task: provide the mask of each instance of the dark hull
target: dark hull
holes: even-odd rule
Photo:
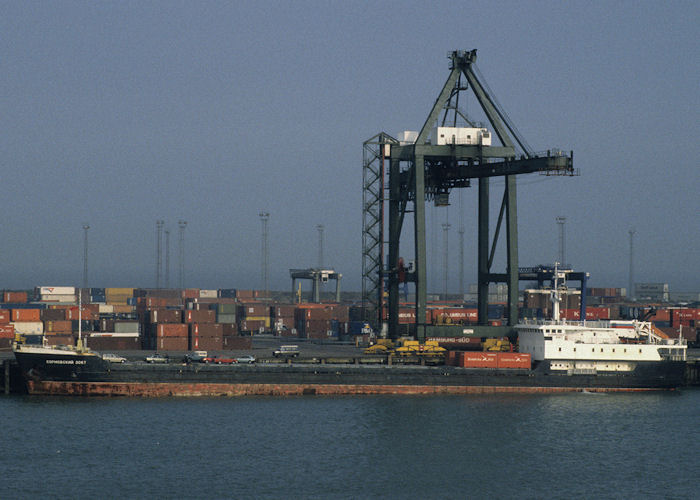
[[[663,362],[659,363],[640,363],[634,371],[625,374],[609,373],[567,375],[550,371],[548,363],[542,363],[533,370],[503,369],[470,369],[450,367],[351,365],[289,365],[263,364],[244,366],[185,364],[149,365],[141,363],[114,365],[102,370],[78,367],[67,375],[66,370],[45,372],[39,376],[37,370],[26,374],[28,392],[32,394],[159,396],[180,395],[186,396],[243,395],[349,394],[456,394],[502,392],[632,391],[673,389],[683,384],[685,362]]]

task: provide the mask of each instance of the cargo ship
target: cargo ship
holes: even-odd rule
[[[151,365],[142,362],[111,364],[98,353],[82,346],[51,346],[14,343],[13,350],[30,394],[65,395],[185,396],[395,394],[456,394],[506,392],[630,391],[674,389],[684,384],[687,346],[682,338],[671,339],[645,321],[620,321],[572,322],[559,319],[559,296],[558,275],[556,271],[552,292],[553,318],[547,321],[524,321],[515,326],[519,344],[518,353],[456,352],[448,355],[444,366],[414,366],[386,364],[335,363],[311,364],[296,362],[218,365],[182,362]]]
[[[530,325],[520,327],[525,350],[530,349],[533,353],[462,352],[455,366],[429,366],[366,364],[259,363],[248,365],[213,365],[183,362],[152,365],[142,362],[110,364],[95,352],[70,346],[50,347],[16,344],[14,352],[30,394],[103,396],[192,396],[398,394],[456,394],[510,392],[633,391],[674,389],[684,384],[685,348],[679,341],[638,337],[633,341],[631,332],[642,331],[637,324],[634,329],[597,327],[580,330],[578,325],[561,325],[556,326]],[[578,356],[546,358],[552,350],[558,353],[583,353],[596,349],[596,356]],[[596,337],[595,344],[574,340],[574,335]],[[616,329],[623,333],[618,342],[608,342]],[[511,364],[500,365],[500,357],[507,357]],[[607,337],[600,337],[605,330]]]

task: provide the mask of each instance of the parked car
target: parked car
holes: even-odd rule
[[[256,362],[256,358],[254,356],[250,355],[245,355],[235,358],[235,361],[238,363],[251,364]]]
[[[187,353],[184,357],[184,363],[200,362],[204,362],[208,355],[207,351],[195,351],[191,353]]]
[[[203,359],[203,362],[209,364],[209,363],[224,364],[232,364],[236,362],[235,359],[226,357],[212,356],[208,356]]]
[[[127,361],[128,360],[124,357],[120,356],[113,353],[103,353],[102,355],[102,359],[111,363],[123,363]]]
[[[154,353],[154,354],[146,357],[145,360],[148,363],[169,363],[169,356],[158,353]]]

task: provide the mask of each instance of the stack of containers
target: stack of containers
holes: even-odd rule
[[[216,309],[216,322],[218,323],[236,325],[237,323],[237,310],[238,304],[232,299],[218,299],[217,303],[212,304]],[[224,300],[227,302],[220,302]]]
[[[449,365],[467,368],[513,369],[531,369],[531,356],[527,353],[505,352],[497,352],[493,353],[489,352],[463,351],[448,351],[445,362]]]
[[[295,326],[300,338],[317,339],[327,339],[333,337],[332,321],[334,318],[333,306],[326,304],[306,304],[295,309]]]
[[[271,320],[274,331],[285,337],[292,336],[296,336],[295,327],[295,315],[296,305],[276,305],[271,307]]]
[[[5,348],[10,347],[14,338],[14,326],[10,323],[11,317],[11,310],[7,309],[0,309],[0,347]]]
[[[242,304],[238,308],[238,326],[241,333],[245,332],[251,334],[257,333],[261,331],[269,330],[270,326],[270,308],[268,304],[251,302]]]
[[[10,319],[12,325],[15,333],[32,336],[43,335],[44,331],[44,326],[41,320],[41,313],[40,309],[19,308],[17,309],[12,309]]]

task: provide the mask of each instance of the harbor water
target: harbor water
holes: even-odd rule
[[[0,398],[4,429],[0,436],[0,498],[491,498],[697,498],[700,390],[694,389],[674,392],[456,396],[287,397],[122,399],[9,396]]]

